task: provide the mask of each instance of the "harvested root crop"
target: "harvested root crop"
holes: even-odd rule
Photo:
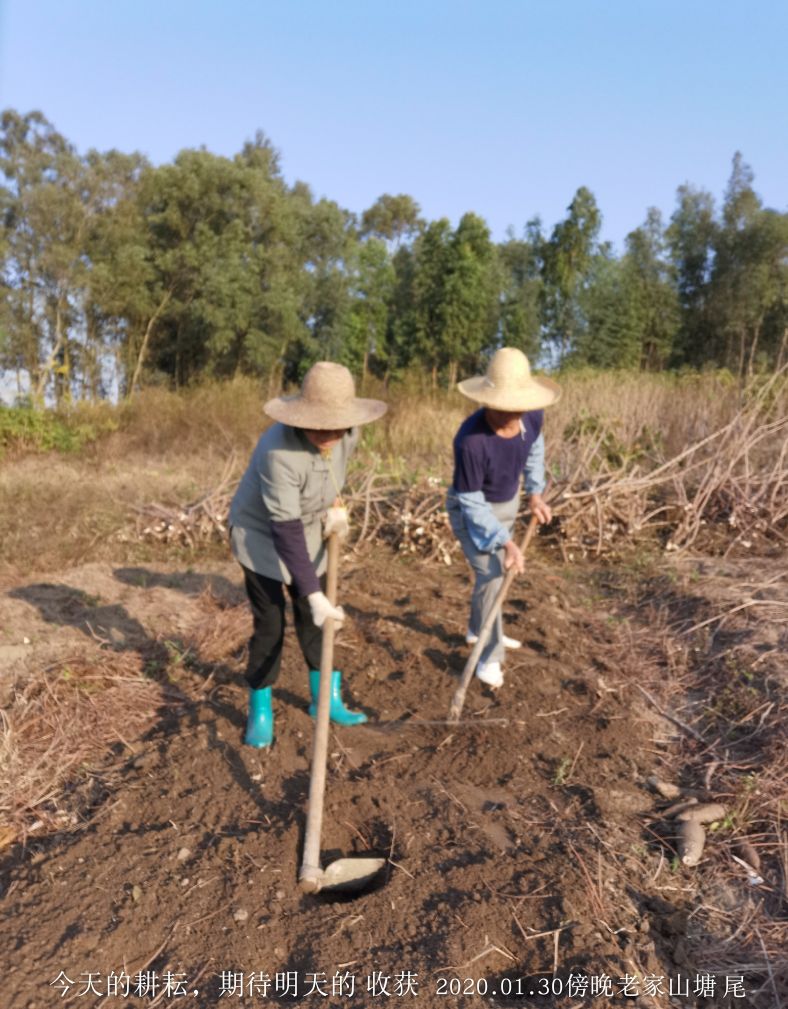
[[[705,803],[707,804],[694,805],[677,814],[676,819],[683,822],[693,822],[701,824],[710,823],[724,819],[726,814],[725,808],[721,804],[715,803]]]
[[[705,844],[706,834],[704,827],[698,822],[694,820],[685,820],[680,823],[678,835],[678,851],[680,859],[685,866],[696,866],[701,860]]]

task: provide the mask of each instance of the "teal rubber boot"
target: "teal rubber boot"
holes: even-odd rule
[[[349,710],[344,705],[341,695],[341,672],[333,670],[331,680],[330,705],[330,719],[333,723],[345,726],[361,724],[367,721],[367,716],[362,712]],[[320,673],[316,670],[309,670],[309,678],[312,700],[309,710],[311,716],[316,718],[320,679]]]
[[[249,689],[249,711],[244,743],[249,746],[260,749],[271,746],[273,739],[272,687]]]

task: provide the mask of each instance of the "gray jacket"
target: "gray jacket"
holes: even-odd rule
[[[291,584],[291,575],[275,550],[270,523],[299,519],[303,524],[308,554],[319,576],[325,569],[326,563],[321,520],[327,509],[332,506],[345,481],[348,460],[359,439],[359,429],[351,429],[333,449],[330,457],[323,457],[298,428],[274,423],[260,438],[231,503],[229,519],[233,554],[242,565],[266,577]]]

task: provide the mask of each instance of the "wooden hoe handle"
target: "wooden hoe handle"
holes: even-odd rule
[[[492,607],[485,620],[479,634],[478,640],[472,650],[461,675],[460,682],[453,696],[450,706],[448,720],[455,723],[459,720],[464,704],[466,692],[475,668],[482,653],[488,641],[492,628],[516,574],[513,565],[506,574]],[[525,554],[535,532],[538,522],[535,514],[531,518],[520,545],[521,552]]]
[[[327,616],[323,625],[320,670],[320,679],[304,847],[303,861],[299,877],[302,889],[310,893],[318,892],[322,884],[322,869],[320,863],[320,852],[329,732],[330,698],[335,629],[335,619]],[[328,537],[327,546],[328,559],[327,568],[327,597],[332,606],[336,606],[338,577],[339,539],[335,532]]]

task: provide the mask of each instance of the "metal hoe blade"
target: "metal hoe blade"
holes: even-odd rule
[[[382,858],[361,857],[357,858],[340,858],[328,864],[324,870],[310,876],[308,886],[306,880],[302,875],[301,884],[303,889],[313,893],[325,891],[352,892],[360,891],[370,884],[385,866],[386,860]]]

